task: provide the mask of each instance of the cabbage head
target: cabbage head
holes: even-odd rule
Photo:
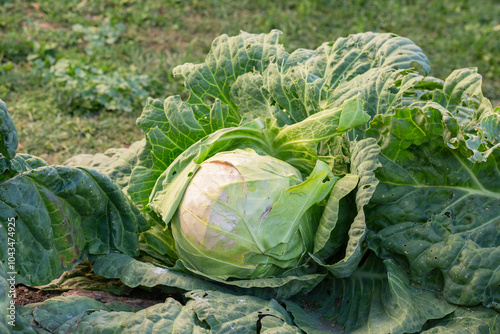
[[[322,110],[297,123],[281,125],[273,118],[257,118],[235,126],[220,128],[195,142],[181,152],[182,140],[194,140],[195,123],[190,124],[192,137],[164,137],[154,128],[154,141],[164,140],[166,145],[177,139],[177,147],[152,145],[158,160],[158,173],[154,169],[138,168],[131,175],[135,182],[127,189],[132,198],[136,199],[147,191],[146,186],[155,182],[145,207],[156,217],[155,228],[142,235],[149,247],[149,254],[162,260],[166,257],[180,268],[221,282],[277,277],[303,277],[305,272],[317,275],[311,267],[312,259],[309,254],[316,253],[329,243],[329,231],[335,226],[337,211],[328,210],[326,216],[322,218],[326,204],[339,177],[338,172],[343,163],[322,154],[320,143],[343,135],[349,130],[366,123],[369,117],[364,111],[361,99],[357,95],[337,108]],[[179,103],[178,108],[188,107],[184,101],[176,100],[165,104],[169,122],[178,121],[173,129],[188,125],[187,116],[176,112],[169,103]],[[165,117],[165,111],[160,110],[161,104],[151,101],[144,119],[138,121],[151,124],[151,119]],[[316,234],[321,227],[321,238]],[[332,196],[337,203],[340,197]],[[333,248],[328,246],[328,256]],[[187,118],[177,120],[181,116]],[[339,239],[335,244],[343,242]]]
[[[240,278],[269,276],[297,266],[306,253],[312,250],[313,234],[303,232],[315,229],[309,210],[298,217],[288,216],[286,211],[279,214],[282,218],[289,221],[298,220],[294,227],[298,230],[287,240],[286,231],[270,228],[274,222],[274,210],[280,210],[280,199],[287,191],[291,193],[303,181],[300,172],[289,164],[273,157],[258,154],[254,151],[237,149],[229,152],[222,152],[203,162],[187,188],[172,222],[172,230],[179,256],[197,270],[218,278],[236,277]],[[299,206],[309,206],[300,199],[292,204]],[[270,229],[272,233],[261,233]]]

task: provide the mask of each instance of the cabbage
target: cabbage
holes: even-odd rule
[[[308,251],[312,251],[312,234],[302,234],[303,230],[316,230],[309,210],[297,218],[286,215],[280,217],[290,221],[297,220],[289,241],[284,231],[277,230],[272,234],[262,234],[261,231],[269,230],[266,225],[273,224],[273,210],[279,210],[281,197],[301,187],[302,177],[297,169],[278,159],[268,156],[259,155],[252,150],[237,150],[228,152],[221,152],[203,162],[191,181],[184,194],[182,201],[172,222],[172,230],[179,256],[195,269],[215,277],[224,278],[233,277],[242,278],[271,276],[297,266]],[[297,201],[296,205],[303,206],[306,211],[310,204]],[[268,245],[277,243],[272,249]]]
[[[0,103],[0,119],[3,123],[0,149],[0,235],[0,255],[0,289],[9,286],[10,274],[26,285],[46,284],[88,257],[97,276],[116,279],[129,287],[158,287],[179,297],[142,310],[116,311],[113,306],[83,297],[55,298],[19,309],[24,320],[49,332],[128,331],[162,332],[361,333],[436,333],[464,330],[476,333],[499,333],[500,285],[500,108],[494,108],[481,92],[481,77],[473,67],[455,71],[444,80],[427,76],[431,66],[420,48],[409,40],[392,34],[362,33],[324,43],[315,50],[299,49],[289,53],[278,43],[279,31],[263,34],[222,35],[215,40],[204,63],[178,65],[173,74],[182,76],[190,97],[171,96],[163,100],[149,99],[137,123],[144,131],[146,139],[126,149],[109,151],[104,155],[74,157],[66,166],[49,166],[38,158],[16,153],[17,135],[4,104]],[[51,283],[80,281],[80,267]],[[9,301],[5,294],[0,299],[5,311]],[[0,329],[7,318],[0,313]]]

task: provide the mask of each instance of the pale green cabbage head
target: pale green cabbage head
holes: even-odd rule
[[[312,243],[312,234],[303,235],[301,231],[304,226],[309,231],[312,220],[307,211],[298,218],[297,227],[290,239],[286,231],[270,228],[269,224],[273,224],[274,219],[268,219],[283,192],[303,182],[298,170],[287,163],[273,157],[260,155],[249,149],[219,153],[202,163],[186,190],[172,222],[172,229],[179,257],[194,269],[214,277],[225,279],[229,277],[247,278],[263,277],[277,274],[298,265]],[[283,216],[283,220],[293,220],[296,218]]]

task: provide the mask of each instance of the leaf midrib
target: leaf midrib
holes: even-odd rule
[[[460,187],[456,186],[436,185],[411,184],[398,183],[394,182],[381,181],[381,183],[397,186],[408,186],[418,188],[438,188],[443,189],[456,190],[464,192],[470,195],[474,195],[491,198],[495,199],[500,200],[500,193],[495,192],[488,190],[483,187],[479,190],[472,188]]]

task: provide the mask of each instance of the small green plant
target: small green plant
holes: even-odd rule
[[[71,110],[78,110],[97,111],[101,110],[130,112],[135,109],[140,109],[147,96],[152,80],[148,75],[136,75],[121,69],[109,68],[104,65],[100,67],[89,65],[87,61],[70,58],[61,58],[57,51],[59,46],[53,42],[42,42],[34,41],[31,54],[27,58],[31,65],[33,74],[41,76],[49,85],[54,85],[58,93],[58,99],[61,104],[66,106]],[[82,37],[86,43],[85,52],[91,56],[106,46],[116,42],[125,29],[124,24],[111,25],[108,19],[96,27],[85,27],[79,24],[73,25],[73,31]]]
[[[57,51],[59,47],[57,43],[53,42],[41,43],[35,40],[33,43],[32,51],[27,57],[28,62],[32,65],[32,72],[35,74],[40,74],[44,72],[44,70],[48,68],[56,62],[58,58]]]
[[[137,75],[120,71],[112,72],[106,72],[101,68],[93,67],[74,60],[61,58],[45,72],[45,78],[49,81],[54,83],[61,94],[60,98],[62,102],[74,109],[120,111],[130,112],[135,108],[140,108],[148,96],[148,88],[151,83],[151,78],[145,75]]]
[[[88,54],[93,54],[99,49],[106,47],[106,45],[110,45],[116,43],[120,36],[125,30],[125,26],[123,24],[119,23],[115,25],[112,25],[109,20],[105,20],[102,24],[96,27],[94,26],[82,26],[81,24],[77,24],[73,25],[72,30],[76,33],[82,36],[84,40],[87,44],[85,49]]]

